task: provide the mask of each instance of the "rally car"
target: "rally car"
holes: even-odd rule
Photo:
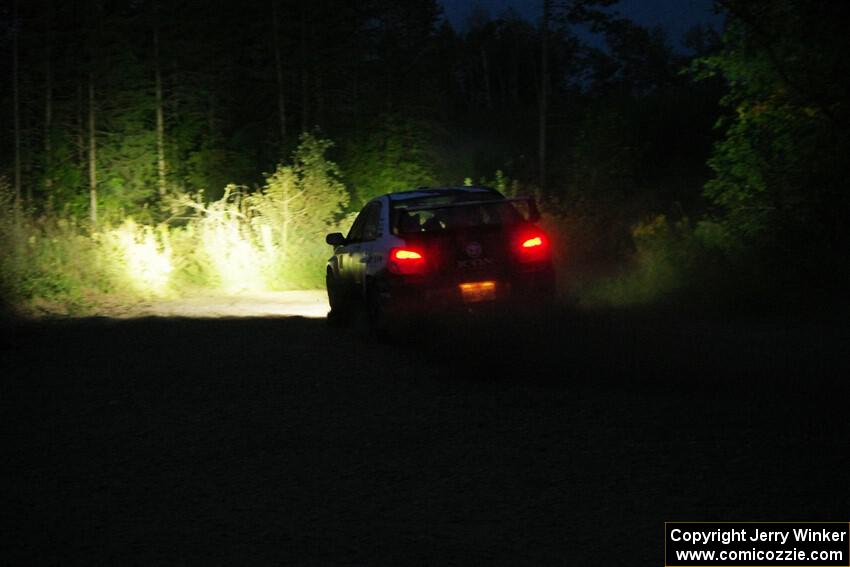
[[[372,326],[379,327],[409,316],[465,312],[544,302],[554,296],[555,282],[549,238],[535,223],[540,217],[534,200],[529,198],[508,198],[488,187],[449,187],[445,188],[422,188],[384,195],[368,202],[356,218],[347,236],[337,233],[328,234],[325,241],[335,249],[327,264],[326,283],[330,307],[329,320],[334,323],[348,323],[354,313],[364,312]]]

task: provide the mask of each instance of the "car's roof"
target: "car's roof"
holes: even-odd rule
[[[421,187],[414,189],[392,193],[386,195],[390,201],[400,201],[431,196],[459,194],[493,194],[501,196],[496,190],[488,187],[478,186],[461,186],[459,187]]]

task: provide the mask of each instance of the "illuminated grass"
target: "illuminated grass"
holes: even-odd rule
[[[172,250],[169,241],[169,232],[164,226],[157,230],[150,226],[139,226],[131,219],[127,219],[120,227],[111,231],[111,236],[117,239],[124,257],[124,265],[128,279],[139,292],[146,294],[163,295],[166,291],[169,283],[170,275],[173,271]]]

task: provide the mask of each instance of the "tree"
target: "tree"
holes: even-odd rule
[[[598,28],[609,19],[609,15],[599,9],[613,4],[618,0],[564,0],[556,2],[555,0],[542,0],[542,13],[540,23],[540,62],[539,85],[538,128],[538,172],[540,185],[545,189],[547,180],[546,170],[547,162],[547,137],[550,90],[551,86],[550,65],[550,28],[553,21],[557,21],[562,25],[569,23],[590,23],[593,27]]]
[[[44,113],[44,126],[43,130],[44,142],[44,181],[48,191],[52,186],[52,139],[53,116],[53,67],[52,63],[53,29],[53,0],[47,0],[45,20],[46,33],[44,61],[45,69],[45,87],[44,98],[45,102]]]
[[[720,124],[725,133],[710,161],[715,176],[706,186],[705,195],[717,205],[727,228],[744,245],[777,260],[785,271],[797,262],[843,248],[850,240],[846,220],[850,197],[845,187],[849,172],[846,156],[850,147],[848,124],[848,89],[840,79],[850,71],[846,55],[850,42],[843,23],[850,14],[848,4],[784,0],[724,0],[720,2],[730,18],[720,53],[700,60],[701,76],[722,75],[729,87],[723,103],[730,111]]]
[[[429,131],[427,123],[403,118],[397,115],[389,115],[382,118],[379,126],[363,136],[353,138],[345,147],[345,159],[342,161],[347,180],[351,187],[359,206],[372,198],[383,194],[420,186],[429,185],[437,181],[435,170],[435,160],[428,135]]]
[[[284,85],[281,56],[278,5],[277,0],[272,0],[272,14],[273,46],[275,65],[275,74],[277,89],[278,114],[280,134],[280,145],[282,150],[286,142],[286,109],[284,89]]]
[[[97,145],[96,122],[95,97],[94,74],[90,71],[88,82],[88,137],[89,143],[88,147],[89,181],[89,218],[92,226],[96,226],[98,219],[97,178]]]
[[[95,69],[97,65],[97,52],[99,48],[98,42],[99,36],[97,32],[100,24],[101,6],[99,2],[95,0],[96,6],[94,19],[89,32],[89,44],[88,49],[89,59],[88,82],[88,162],[89,184],[89,219],[92,226],[96,226],[98,221],[97,166],[97,143],[96,120],[95,79]]]
[[[160,59],[160,30],[159,25],[158,2],[154,0],[152,5],[153,17],[153,37],[156,113],[157,168],[158,178],[158,187],[160,200],[166,194],[166,173],[167,169],[165,153],[165,126],[162,77]]]
[[[540,68],[539,102],[538,121],[538,157],[539,179],[541,187],[546,187],[546,153],[548,106],[548,101],[550,85],[549,68],[549,30],[552,8],[552,0],[542,0],[542,14],[540,28],[541,59]]]
[[[291,165],[279,165],[274,173],[268,176],[264,193],[253,200],[253,204],[265,219],[272,220],[279,232],[281,249],[285,256],[289,255],[294,239],[300,245],[323,241],[323,236],[348,204],[349,194],[341,181],[338,167],[325,155],[333,143],[307,132],[301,136],[301,141],[293,156]]]
[[[15,202],[16,208],[20,208],[21,200],[21,144],[19,78],[19,51],[18,53],[19,34],[18,5],[16,0],[14,4],[13,13],[12,46],[12,79],[13,101],[13,125],[14,147],[14,180]]]

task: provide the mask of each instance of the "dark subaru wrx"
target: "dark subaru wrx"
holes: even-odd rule
[[[504,306],[546,302],[554,296],[555,282],[549,237],[536,225],[539,215],[534,199],[527,198],[508,199],[496,190],[484,187],[458,187],[454,188],[422,188],[380,196],[366,204],[355,220],[347,236],[337,233],[329,234],[325,239],[335,250],[327,265],[326,282],[331,310],[328,317],[332,322],[347,323],[358,306],[364,306],[370,322],[377,326],[407,315],[500,309]]]

